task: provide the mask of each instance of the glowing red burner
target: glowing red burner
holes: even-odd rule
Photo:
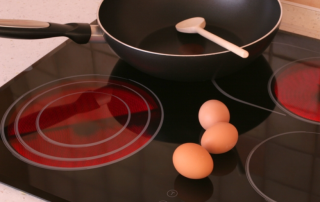
[[[64,170],[74,170],[97,167],[110,164],[126,158],[140,150],[152,140],[162,126],[163,114],[161,104],[156,96],[148,89],[138,83],[118,78],[94,78],[74,81],[61,80],[57,86],[46,88],[46,85],[23,96],[10,107],[11,112],[5,115],[7,121],[2,123],[2,128],[6,146],[17,156],[28,163],[41,167]],[[18,112],[13,111],[13,107],[17,108]]]
[[[320,81],[320,60],[304,60],[296,63],[287,67],[277,75],[275,84],[274,85],[274,92],[275,96],[280,104],[286,109],[292,113],[308,120],[320,122]]]

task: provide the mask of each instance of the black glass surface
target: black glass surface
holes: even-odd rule
[[[284,103],[279,103],[274,91],[278,77],[277,72],[284,67],[307,58],[320,59],[320,41],[284,32],[279,32],[273,42],[263,54],[244,69],[230,76],[211,81],[201,82],[180,82],[168,81],[149,76],[135,69],[117,57],[107,44],[97,44],[77,45],[69,40],[0,88],[0,115],[4,116],[8,108],[24,94],[47,83],[48,88],[78,81],[74,76],[93,75],[101,81],[105,78],[120,78],[148,89],[154,97],[148,101],[158,98],[163,110],[163,121],[158,131],[155,125],[152,130],[157,135],[141,149],[131,155],[110,164],[75,170],[62,170],[35,165],[18,158],[8,149],[3,140],[0,144],[0,181],[50,201],[64,201],[157,202],[178,202],[187,201],[202,202],[207,201],[218,202],[254,202],[265,201],[263,194],[276,201],[309,201],[314,202],[320,200],[320,153],[319,122],[308,120],[287,110]],[[173,166],[172,155],[174,151],[180,144],[188,142],[199,143],[203,132],[198,120],[198,111],[203,102],[212,99],[217,99],[225,103],[229,109],[231,117],[230,122],[239,130],[239,140],[235,148],[224,154],[212,155],[215,165],[213,172],[207,178],[200,180],[190,180],[180,175]],[[246,160],[253,148],[265,140],[276,135],[293,131],[296,135],[273,139],[254,153],[250,162],[250,174],[246,168]],[[74,130],[83,137],[90,135],[98,124],[81,125]],[[19,110],[27,101],[45,90],[29,94],[31,98],[21,99],[21,106],[16,106],[18,112],[11,112],[8,116],[16,117]],[[13,119],[4,123],[4,131],[8,132]],[[251,177],[255,185],[261,193],[251,185],[246,175]],[[123,125],[126,119],[118,115],[117,121]],[[317,90],[314,95],[320,97]],[[304,135],[311,131],[312,135]],[[319,68],[313,64],[313,68]],[[155,118],[160,122],[161,118]]]

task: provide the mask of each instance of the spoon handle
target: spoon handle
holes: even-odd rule
[[[198,27],[197,31],[198,33],[199,34],[208,39],[223,47],[232,52],[238,55],[243,58],[247,58],[249,55],[249,53],[245,50],[217,36],[207,31],[202,28]]]

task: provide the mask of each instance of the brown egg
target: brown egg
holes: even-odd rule
[[[207,177],[212,172],[214,164],[212,159],[208,151],[199,145],[194,143],[185,143],[176,148],[176,149],[173,154],[173,163],[176,170],[182,175],[188,178],[193,179],[201,179]]]
[[[204,129],[207,129],[214,125],[215,123],[220,122],[229,122],[230,120],[230,114],[228,109],[226,105],[220,101],[216,100],[208,100],[210,101],[206,101],[200,108],[198,115],[199,121],[201,125]]]
[[[238,140],[238,132],[236,128],[231,124],[226,122],[219,122],[212,126],[204,132],[204,133],[201,139],[201,146],[202,146],[209,152],[213,154],[219,154],[224,153],[232,149],[236,144]]]

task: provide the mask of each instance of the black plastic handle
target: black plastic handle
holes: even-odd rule
[[[66,24],[46,23],[38,22],[39,24],[33,23],[35,26],[29,24],[23,25],[23,22],[32,22],[32,21],[20,21],[19,20],[20,24],[16,23],[12,23],[11,25],[7,23],[1,23],[2,22],[6,22],[0,20],[0,37],[10,38],[23,39],[38,39],[56,37],[61,36],[65,36],[71,39],[75,42],[79,44],[84,44],[89,42],[91,35],[91,29],[89,24],[85,23],[70,23]],[[14,20],[10,20],[10,22],[15,22]],[[33,21],[34,22],[38,21]]]

